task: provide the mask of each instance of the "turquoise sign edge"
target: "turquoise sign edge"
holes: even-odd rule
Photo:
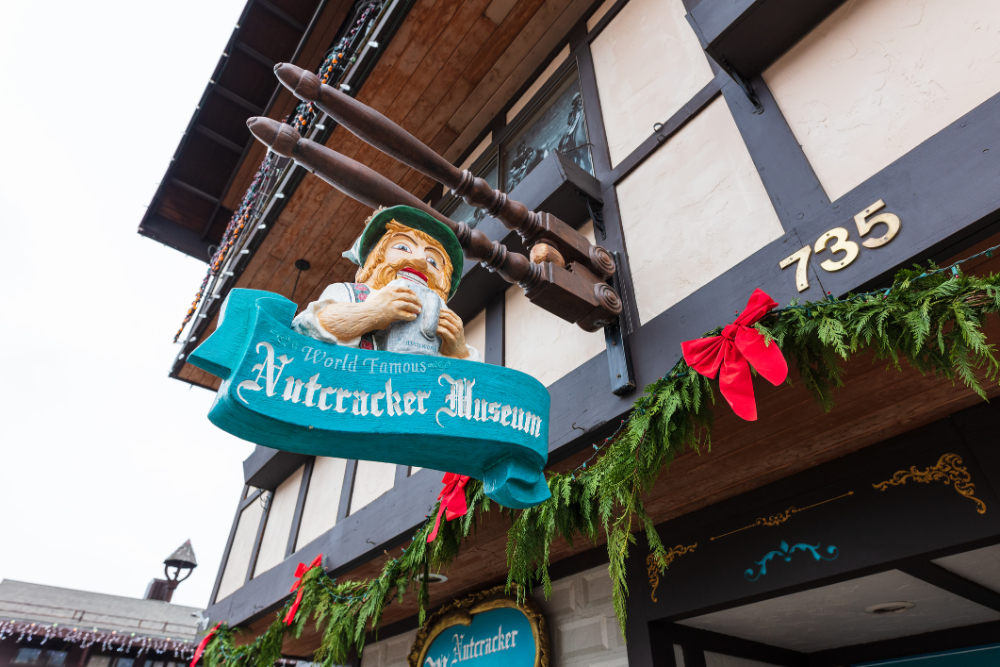
[[[280,295],[257,290],[233,289],[224,303],[217,330],[189,355],[187,362],[223,379],[208,418],[222,430],[260,445],[304,454],[395,463],[458,473],[482,480],[487,496],[508,508],[534,507],[550,496],[543,472],[547,457],[550,396],[547,389],[533,377],[511,369],[464,360],[353,349],[323,342],[294,332],[289,325],[298,307]]]

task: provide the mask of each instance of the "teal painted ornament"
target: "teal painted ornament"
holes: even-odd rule
[[[267,447],[311,455],[379,461],[448,471],[482,480],[486,495],[505,507],[527,509],[551,497],[542,471],[547,460],[550,397],[546,388],[531,376],[510,369],[461,359],[364,350],[330,344],[296,333],[290,326],[297,304],[279,295],[257,290],[233,289],[224,304],[217,330],[190,355],[187,361],[223,380],[208,417],[216,426],[238,437]]]

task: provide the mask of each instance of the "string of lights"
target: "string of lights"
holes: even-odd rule
[[[229,222],[221,240],[209,263],[209,268],[173,339],[176,344],[196,313],[212,280],[226,264],[231,252],[243,238],[245,231],[254,227],[282,172],[276,168],[276,155],[269,150],[254,178]],[[361,33],[384,6],[385,2],[371,2],[362,8],[357,19],[351,28],[328,53],[317,73],[324,84],[339,80],[356,60],[356,55],[365,41],[359,39]],[[301,102],[290,119],[283,121],[296,129],[301,136],[307,136],[316,124],[319,116],[312,102]]]
[[[136,650],[136,656],[140,656],[148,652],[162,655],[169,652],[177,659],[184,660],[190,659],[194,652],[194,644],[188,640],[142,636],[132,633],[64,626],[55,623],[50,625],[26,621],[6,620],[0,622],[0,642],[12,638],[17,644],[25,643],[30,644],[37,641],[38,646],[44,646],[47,642],[55,640],[78,645],[83,648],[99,645],[103,652],[110,649],[125,653]]]

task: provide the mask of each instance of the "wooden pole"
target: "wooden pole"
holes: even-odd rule
[[[520,235],[529,248],[538,242],[546,242],[558,248],[567,261],[579,263],[600,279],[610,278],[615,273],[615,263],[610,253],[603,247],[591,244],[583,235],[556,217],[545,213],[532,212],[522,203],[508,198],[506,194],[492,189],[484,179],[476,177],[467,170],[459,170],[408,132],[380,113],[334,88],[321,83],[316,75],[293,65],[281,63],[275,66],[275,73],[279,80],[300,99],[311,102],[361,139],[419,172],[444,184],[471,205],[482,208]]]
[[[424,211],[449,226],[456,235],[467,257],[496,272],[508,282],[519,284],[533,302],[563,319],[577,324],[586,331],[596,331],[615,319],[621,311],[621,300],[607,283],[593,281],[549,262],[533,263],[523,255],[510,251],[500,242],[491,240],[481,231],[471,229],[464,223],[457,223],[439,213],[393,182],[362,164],[327,147],[302,137],[289,125],[263,117],[255,117],[246,121],[251,133],[259,140],[280,155],[291,158],[339,190],[370,207],[405,205]]]

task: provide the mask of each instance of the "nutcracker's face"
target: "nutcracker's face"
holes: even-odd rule
[[[450,260],[441,244],[427,234],[392,221],[388,224],[386,233],[369,255],[364,266],[358,273],[357,280],[366,284],[373,289],[379,289],[398,277],[428,286],[447,302],[453,267]]]
[[[443,271],[445,264],[445,254],[440,245],[435,242],[428,243],[419,239],[410,230],[391,233],[386,252],[385,261],[393,266],[402,266],[397,272],[397,277],[405,278],[429,286],[434,285],[441,286],[451,281],[444,281]]]

